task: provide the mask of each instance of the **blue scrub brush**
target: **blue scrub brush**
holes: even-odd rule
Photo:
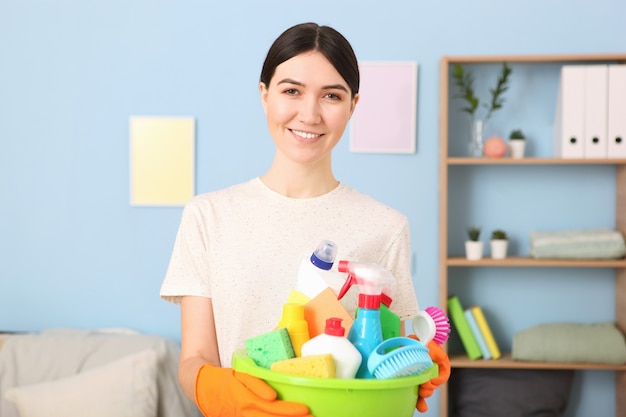
[[[422,342],[406,337],[394,337],[386,340],[379,344],[370,355],[367,363],[368,369],[373,376],[377,379],[387,379],[406,376],[416,375],[421,373],[433,365],[428,349]],[[393,349],[386,353],[389,348]]]

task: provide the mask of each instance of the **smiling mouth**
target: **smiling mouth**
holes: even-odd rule
[[[292,133],[300,138],[307,140],[311,140],[316,139],[322,136],[322,134],[318,134],[314,133],[300,131],[289,129]]]

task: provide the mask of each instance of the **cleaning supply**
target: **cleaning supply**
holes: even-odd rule
[[[328,353],[324,354],[288,359],[276,362],[272,364],[270,370],[293,375],[320,378],[335,378],[336,372],[335,363],[331,354]]]
[[[375,264],[341,260],[338,266],[339,272],[348,272],[348,277],[338,296],[340,300],[355,282],[359,288],[358,308],[356,317],[353,322],[348,335],[348,339],[361,353],[362,361],[355,377],[360,378],[374,378],[366,365],[370,355],[383,340],[380,316],[381,295],[384,288],[392,286],[395,279],[391,273],[380,266]]]
[[[392,302],[395,289],[395,278],[392,283],[385,286],[382,291],[381,298],[380,315],[381,313],[381,324],[383,340],[389,339],[395,337],[399,337],[401,334],[401,321],[398,315],[397,315],[390,310],[390,306]]]
[[[384,287],[381,294],[380,317],[383,341],[394,337],[399,337],[401,334],[401,330],[402,322],[399,316],[394,313],[390,310],[390,306],[393,300],[392,296],[393,296],[395,288],[395,279],[392,285],[388,285]]]
[[[246,415],[247,410],[258,410],[258,415],[302,417],[310,416],[308,407],[303,403],[277,400],[277,393],[273,388],[260,378],[228,368],[217,367],[207,363],[200,368],[196,376],[195,393],[196,404],[205,416],[236,416]]]
[[[350,328],[354,319],[338,299],[336,294],[331,288],[327,288],[314,298],[304,305],[304,311],[305,319],[309,326],[309,334],[311,338],[324,333],[327,317],[337,317],[342,319],[347,332]]]
[[[437,367],[433,366],[421,374],[407,377],[380,380],[376,379],[361,379],[315,378],[291,375],[273,371],[257,366],[247,355],[245,349],[236,349],[233,353],[232,360],[233,368],[237,371],[246,373],[262,379],[275,389],[280,400],[299,402],[308,405],[310,416],[321,417],[413,417],[418,399],[418,387],[437,376]]]
[[[269,369],[271,364],[274,362],[295,357],[295,353],[287,330],[286,328],[280,328],[275,330],[261,334],[245,340],[244,343],[249,357],[259,366]]]
[[[290,292],[286,301],[286,303],[292,303],[299,304],[303,305],[310,301],[310,298],[305,295],[302,293],[294,289],[293,288]]]
[[[435,325],[436,330],[433,339],[439,346],[446,342],[449,336],[451,329],[449,320],[443,309],[435,306],[428,306],[425,310],[431,317]]]
[[[311,298],[315,297],[324,290],[329,287],[325,274],[329,274],[334,262],[337,252],[337,248],[336,244],[329,240],[322,240],[310,256],[307,256],[301,261],[297,276],[296,290]]]
[[[296,357],[301,357],[301,348],[304,343],[310,339],[309,333],[308,324],[304,316],[304,305],[293,303],[287,303],[283,305],[283,310],[281,318],[278,324],[278,328],[286,328]]]
[[[368,369],[376,379],[385,379],[415,375],[419,374],[434,365],[430,357],[428,349],[422,342],[406,337],[395,337],[384,341],[372,352],[368,360]]]
[[[380,296],[380,324],[383,334],[383,340],[391,339],[393,337],[397,337],[401,335],[402,327],[402,322],[396,313],[390,310],[391,303],[394,299],[392,298],[395,288],[395,279],[392,285],[388,285],[383,288],[383,292]]]
[[[361,354],[358,350],[345,336],[345,329],[341,325],[342,318],[333,317],[326,319],[326,325],[324,333],[312,338],[302,346],[302,357],[306,357],[316,355],[330,353],[334,361],[336,370],[336,377],[342,379],[351,379],[355,377],[362,360]]]
[[[415,334],[419,340],[426,344],[433,340],[438,344],[441,345],[448,339],[450,331],[450,325],[449,320],[443,310],[435,306],[430,306],[418,313],[412,320],[412,327]]]
[[[398,315],[397,315],[390,310],[388,305],[381,303],[380,309],[381,323],[382,336],[384,340],[401,336],[401,321]]]

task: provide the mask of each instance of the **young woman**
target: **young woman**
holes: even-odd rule
[[[181,305],[182,339],[179,379],[184,392],[208,416],[241,416],[241,409],[261,409],[259,416],[305,416],[309,413],[304,405],[275,401],[275,392],[259,380],[251,381],[230,368],[233,350],[243,347],[246,339],[274,329],[290,292],[295,286],[299,262],[326,238],[338,245],[337,258],[379,264],[392,272],[398,282],[391,309],[404,320],[414,317],[418,308],[411,280],[409,226],[405,216],[338,181],[332,172],[332,151],[341,138],[359,99],[359,75],[357,59],[348,41],[334,29],[307,22],[290,28],[276,39],[266,57],[260,77],[260,96],[276,151],[272,164],[262,176],[226,189],[196,196],[185,206],[167,274],[160,290],[163,298]],[[357,289],[353,288],[347,307],[354,312]]]

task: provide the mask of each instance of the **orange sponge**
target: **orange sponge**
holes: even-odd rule
[[[327,288],[304,305],[304,313],[305,319],[308,323],[309,327],[309,336],[312,338],[324,332],[326,324],[326,319],[333,317],[342,318],[342,325],[346,330],[346,335],[349,330],[353,322],[353,318],[341,303],[331,288]]]
[[[331,354],[323,354],[319,355],[315,355],[295,358],[274,362],[271,366],[272,371],[301,376],[324,378],[335,378],[336,374],[335,364]]]

